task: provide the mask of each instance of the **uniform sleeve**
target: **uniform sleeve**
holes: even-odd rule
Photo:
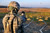
[[[22,19],[19,17],[18,16],[19,25],[23,24],[22,23]]]
[[[6,14],[3,19],[2,21],[4,29],[6,28],[8,17],[9,15]]]

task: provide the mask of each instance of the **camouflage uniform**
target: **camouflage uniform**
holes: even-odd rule
[[[11,4],[8,5],[10,12],[11,13],[6,14],[4,18],[3,17],[3,21],[4,33],[18,33],[19,30],[20,32],[19,28],[21,27],[22,23],[22,21],[19,16],[17,16],[18,11],[20,8],[20,6],[17,2],[13,1],[9,3]]]

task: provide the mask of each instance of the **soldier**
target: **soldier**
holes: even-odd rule
[[[21,18],[23,21],[24,23],[27,19],[25,15],[25,12],[23,10],[21,13]]]
[[[19,27],[23,26],[22,25],[22,21],[18,15],[17,17],[17,14],[20,8],[20,6],[18,2],[13,1],[9,3],[11,4],[8,5],[8,8],[10,11],[8,14],[7,13],[3,19],[3,21],[4,33],[18,33],[19,30],[20,32]]]
[[[25,32],[24,31],[24,23],[25,23],[27,19],[25,15],[25,12],[23,10],[21,13],[20,19],[21,17],[22,23],[21,29],[22,27],[21,31],[23,31],[21,33]]]

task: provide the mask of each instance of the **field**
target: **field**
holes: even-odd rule
[[[39,29],[41,29],[43,27],[43,25],[45,25],[45,23],[44,22],[46,22],[47,23],[47,28],[45,27],[45,29],[43,31],[46,30],[48,28],[47,33],[50,28],[50,9],[47,8],[31,8],[31,9],[30,8],[27,8],[27,9],[26,8],[22,8],[19,10],[21,12],[23,10],[23,11],[26,11],[25,15],[26,15],[27,20],[25,24],[26,25],[29,24],[31,22],[30,26],[27,27],[25,29],[26,32],[25,33],[28,32],[28,33],[34,32],[35,33],[36,32],[37,33],[37,32],[40,33],[39,31]],[[8,11],[7,8],[0,8],[0,20],[2,20],[3,17],[5,16],[5,14],[7,14]],[[3,29],[3,26],[1,27],[1,23],[2,21],[0,21],[0,30],[2,30]],[[33,21],[32,20],[33,20]],[[32,22],[31,21],[32,21]],[[48,27],[49,26],[49,27]],[[33,30],[32,30],[33,29]],[[49,33],[50,33],[50,32]]]
[[[50,21],[50,12],[28,12],[30,13],[26,13],[26,17],[31,19],[33,18],[35,19],[33,20],[38,22],[40,19],[46,21],[49,25]]]
[[[20,8],[19,12],[23,11],[28,12],[50,12],[50,8]],[[8,8],[0,8],[0,12],[4,13],[2,12],[8,12],[9,11]]]

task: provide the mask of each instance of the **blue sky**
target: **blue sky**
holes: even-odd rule
[[[0,5],[5,5],[6,6],[12,1],[17,1],[20,5],[22,7],[43,7],[50,8],[50,0],[0,0]]]

